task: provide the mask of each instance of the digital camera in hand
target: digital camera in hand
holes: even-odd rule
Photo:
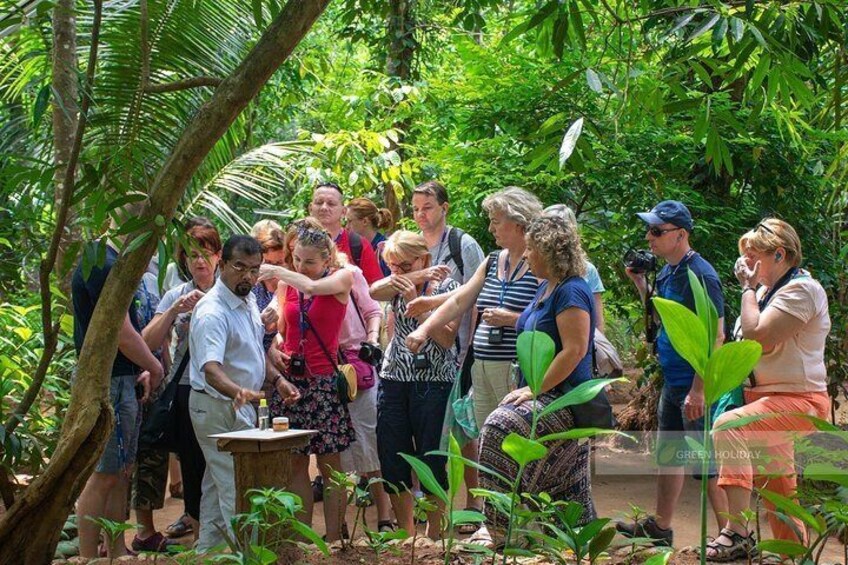
[[[630,249],[625,255],[623,261],[624,265],[629,268],[632,272],[640,274],[657,271],[657,261],[656,256],[649,251],[645,250],[636,250]]]
[[[383,352],[379,346],[365,342],[362,342],[358,355],[359,359],[375,367],[379,367],[381,365],[383,357]]]

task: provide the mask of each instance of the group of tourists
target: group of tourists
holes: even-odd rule
[[[447,223],[450,202],[444,185],[430,180],[416,187],[411,198],[413,218],[420,231],[385,232],[394,223],[390,213],[364,197],[346,201],[342,188],[330,182],[315,186],[307,217],[282,226],[271,220],[258,221],[250,235],[234,235],[224,242],[210,220],[196,217],[187,222],[175,265],[170,265],[160,294],[155,263],[143,279],[121,329],[110,387],[117,423],[96,470],[87,483],[77,505],[78,515],[125,520],[129,486],[139,525],[132,550],[165,551],[170,541],[153,527],[153,511],[164,506],[169,450],[178,456],[186,514],[165,533],[194,533],[200,553],[222,545],[236,506],[232,456],[218,450],[212,435],[257,427],[257,405],[267,403],[271,417],[286,417],[291,428],[317,431],[292,457],[291,490],[303,499],[302,521],[311,524],[313,501],[321,498],[328,542],[346,535],[343,492],[330,487],[332,470],[354,473],[370,483],[370,498],[377,510],[376,530],[414,529],[416,495],[430,498],[427,533],[437,539],[442,533],[444,507],[418,480],[403,454],[418,456],[446,489],[446,458],[436,455],[453,431],[468,458],[509,478],[519,467],[500,447],[510,432],[529,436],[534,414],[578,385],[598,376],[604,325],[601,277],[583,249],[574,212],[560,203],[547,208],[531,192],[512,186],[487,196],[482,203],[497,249],[486,255],[472,236]],[[823,417],[829,412],[823,345],[830,328],[827,300],[821,285],[802,268],[801,244],[794,229],[781,219],[765,219],[740,238],[736,275],[742,286],[741,316],[733,336],[761,342],[764,353],[741,400],[719,417],[717,424],[755,414],[782,413],[716,434],[717,453],[748,453],[752,432],[805,431],[813,428],[803,414]],[[626,269],[646,306],[655,295],[696,308],[687,271],[698,275],[718,313],[717,346],[724,342],[724,292],[717,271],[689,245],[694,226],[690,212],[681,202],[665,201],[640,216],[652,254],[666,261],[653,280],[649,254]],[[705,476],[720,533],[709,545],[707,559],[725,561],[749,554],[755,542],[745,519],[753,487],[763,483],[757,460],[736,456]],[[703,431],[704,382],[675,350],[661,324],[654,344],[664,379],[658,411],[660,437]],[[594,519],[588,445],[572,439],[547,443],[548,455],[526,467],[520,490],[581,503],[584,523]],[[672,545],[671,521],[689,461],[659,461],[656,513],[634,524],[618,523],[620,533]],[[79,351],[103,284],[120,252],[104,240],[105,263],[74,273],[75,342]],[[473,488],[508,490],[495,476],[466,465],[467,508],[484,511],[485,525],[462,526],[473,544],[498,545],[506,519],[471,493]],[[555,355],[535,395],[516,362],[518,335],[527,331],[545,332],[555,344]],[[769,471],[782,477],[769,479],[766,488],[791,497],[795,487],[791,436],[768,434]],[[540,436],[582,427],[588,418],[580,404],[540,418],[534,432]],[[124,540],[102,546],[96,522],[80,520],[81,556],[125,554]],[[169,390],[174,399],[168,446],[154,428],[151,406]],[[796,540],[798,532],[769,513],[774,536]],[[136,384],[152,391],[150,404],[138,403]],[[309,470],[313,454],[323,481],[311,481]],[[344,391],[355,384],[354,399]]]

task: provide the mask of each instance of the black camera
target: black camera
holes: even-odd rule
[[[632,272],[640,274],[650,272],[655,272],[657,269],[657,261],[656,256],[649,251],[645,250],[637,250],[629,249],[625,255],[623,261],[625,266],[629,268]]]
[[[370,343],[365,342],[361,342],[361,346],[358,355],[359,359],[375,367],[379,367],[381,365],[383,357],[383,352],[380,347]]]
[[[289,365],[289,371],[290,375],[295,376],[303,376],[306,371],[306,365],[305,358],[303,354],[292,354],[290,358]]]
[[[492,345],[500,345],[503,341],[504,331],[504,327],[491,327],[488,331],[488,343]]]
[[[414,369],[419,370],[425,370],[430,368],[431,364],[429,359],[425,353],[418,353],[414,354],[413,361],[413,365]]]

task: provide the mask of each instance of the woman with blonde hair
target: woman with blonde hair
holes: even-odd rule
[[[300,392],[299,400],[286,405],[277,397],[272,398],[271,407],[272,415],[287,415],[293,428],[317,430],[306,448],[295,450],[292,456],[292,490],[302,498],[304,507],[304,521],[311,524],[313,499],[309,478],[309,455],[316,455],[319,469],[328,486],[330,470],[341,470],[340,454],[354,441],[354,432],[347,408],[340,399],[335,376],[337,367],[340,332],[347,309],[353,281],[353,274],[341,264],[335,245],[327,232],[313,220],[300,220],[294,224],[296,234],[292,257],[293,270],[268,264],[262,264],[259,280],[277,279],[286,285],[285,298],[280,324],[280,334],[285,337],[281,348],[287,364],[286,377]],[[323,494],[327,541],[340,540],[340,512],[343,502],[340,491],[326,489]]]
[[[285,249],[282,228],[275,220],[259,220],[251,229],[251,235],[261,244],[263,251],[263,264],[278,266],[284,266]],[[263,347],[268,351],[277,333],[276,323],[277,317],[277,305],[273,305],[273,323],[268,317],[272,310],[266,310],[273,302],[277,288],[277,280],[269,279],[257,283],[254,287],[252,292],[256,298],[257,306],[264,316],[263,323],[268,322],[263,340]]]
[[[802,255],[800,239],[792,226],[779,219],[767,218],[740,238],[738,246],[741,256],[736,262],[735,273],[742,287],[739,332],[743,338],[757,341],[763,346],[763,354],[753,372],[750,386],[744,390],[745,405],[722,415],[715,423],[715,427],[752,416],[763,416],[742,426],[715,432],[716,449],[719,465],[719,484],[727,493],[729,514],[726,526],[715,540],[707,545],[707,561],[728,561],[745,557],[754,551],[756,542],[743,515],[750,510],[751,492],[756,485],[786,497],[794,496],[796,485],[794,458],[794,437],[814,431],[814,426],[804,415],[826,418],[830,410],[824,354],[826,340],[831,327],[827,296],[820,283],[801,267]],[[805,543],[803,524],[795,517],[790,525],[775,512],[775,506],[765,499],[773,538]]]
[[[406,305],[416,297],[447,293],[458,287],[458,283],[449,278],[439,282],[429,280],[416,284],[408,278],[407,274],[429,268],[431,259],[426,241],[422,235],[407,231],[398,231],[390,237],[383,251],[393,275],[373,284],[371,293],[389,290],[395,294],[391,300],[394,334],[385,354],[380,374],[377,433],[379,458],[384,479],[397,490],[390,496],[399,526],[409,532],[414,529],[411,467],[399,454],[404,453],[416,456],[426,463],[439,483],[447,488],[445,458],[426,454],[439,449],[447,403],[457,371],[456,322],[444,323],[432,328],[426,342],[414,353],[405,344],[406,337],[428,318],[428,312],[414,318],[406,314]],[[440,537],[443,508],[430,492],[429,498],[438,506],[436,510],[428,514],[428,535],[435,539]]]
[[[378,208],[374,202],[367,198],[361,197],[352,199],[347,205],[346,219],[348,228],[355,233],[369,241],[376,254],[384,276],[388,276],[392,273],[382,257],[382,253],[387,237],[382,233],[392,227],[393,217],[391,211],[386,208]]]

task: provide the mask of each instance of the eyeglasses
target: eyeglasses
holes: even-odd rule
[[[243,276],[246,272],[251,278],[258,278],[260,271],[260,266],[253,267],[239,263],[235,262],[230,264],[233,270],[239,273]]]
[[[670,228],[663,229],[656,226],[652,226],[647,229],[647,233],[648,233],[655,237],[662,237],[666,233],[680,230],[685,228],[680,227]]]
[[[772,235],[776,235],[774,231],[762,222],[759,222],[753,231],[758,231],[756,230],[762,229],[768,233]]]

